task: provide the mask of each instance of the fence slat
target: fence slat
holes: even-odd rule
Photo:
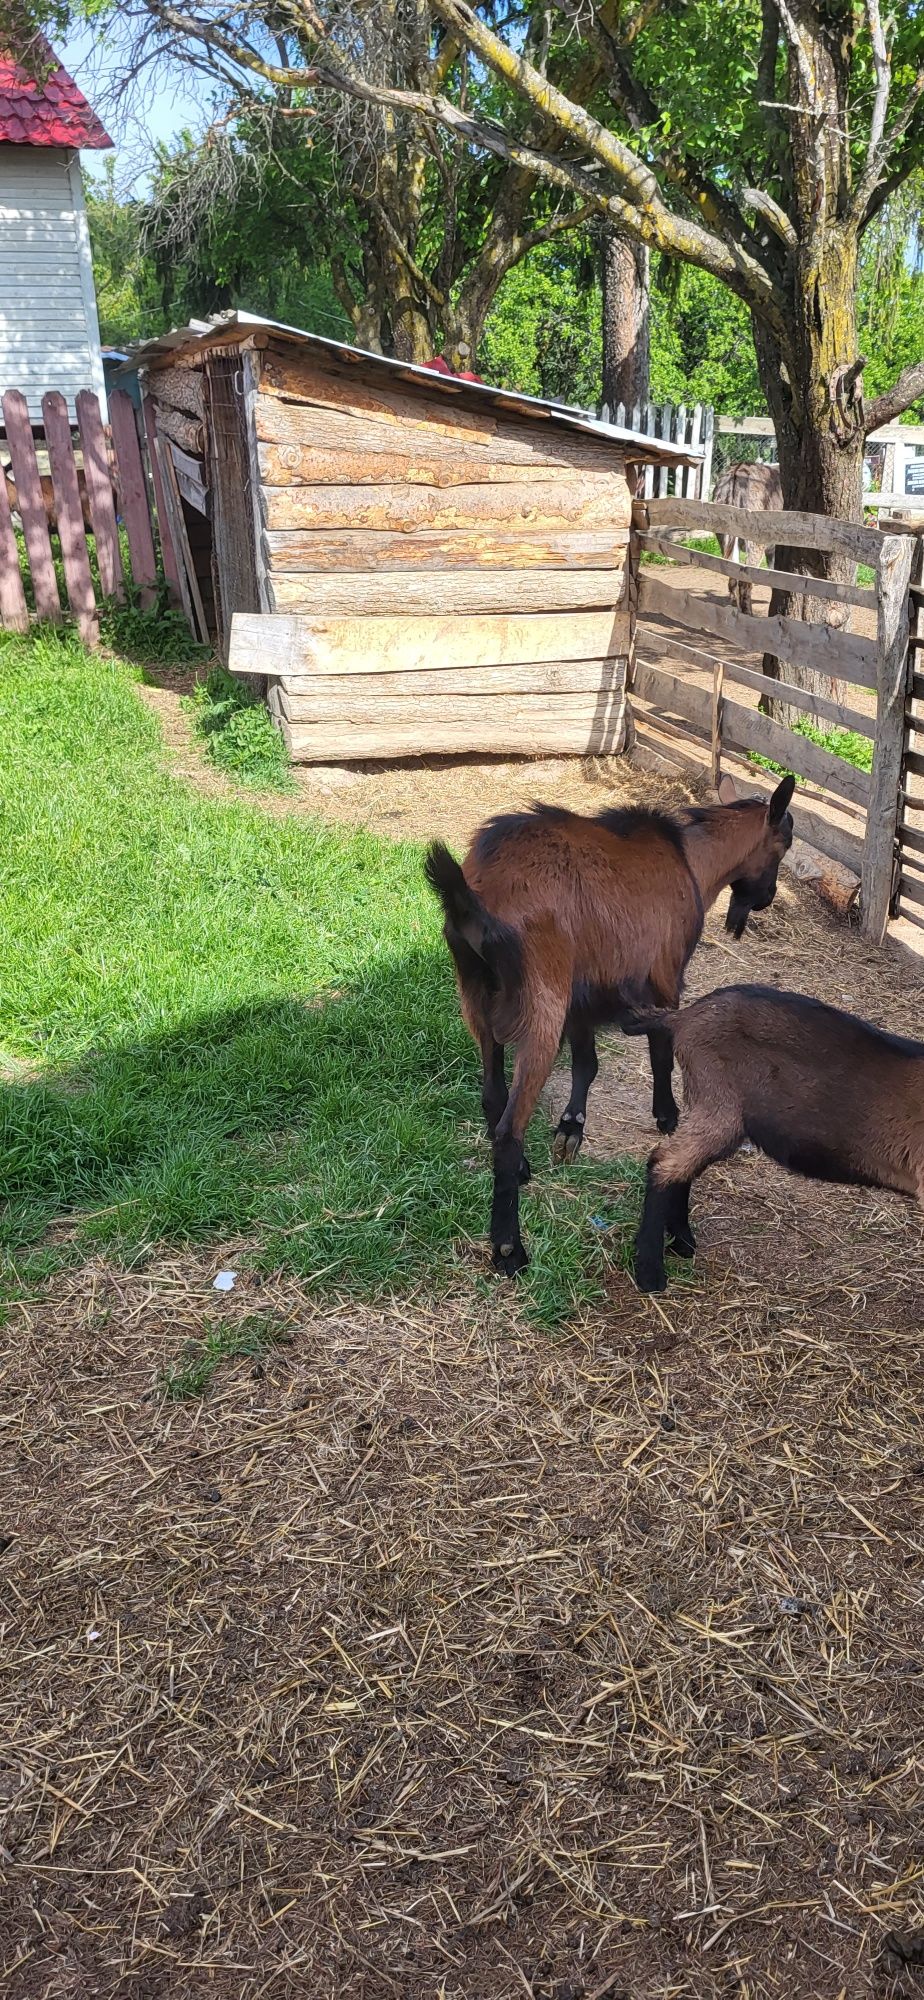
[[[37,612],[40,619],[59,623],[62,614],[57,579],[52,554],[48,521],[42,493],[34,442],[26,399],[20,391],[10,390],[2,398],[3,416],[12,463]]]
[[[148,456],[151,467],[158,521],[158,528],[164,571],[169,593],[175,602],[181,602],[182,598],[179,567],[169,526],[159,458],[156,446],[157,429],[156,404],[151,395],[144,395],[142,404],[148,449]]]
[[[124,601],[124,583],[113,496],[111,471],[98,398],[95,392],[83,388],[77,395],[75,405],[81,442],[88,501],[99,569],[101,590],[104,597]]]
[[[873,589],[810,576],[803,573],[765,569],[714,556],[699,549],[690,549],[666,537],[641,532],[638,537],[641,548],[666,555],[672,561],[680,565],[690,565],[703,568],[738,581],[745,580],[774,589],[855,605],[871,610],[875,609],[876,595]]]
[[[909,649],[908,601],[912,574],[918,581],[921,570],[921,543],[908,537],[883,537],[878,576],[879,593],[877,727],[861,881],[862,927],[865,934],[879,944],[884,940],[890,910],[905,726],[904,718]]]
[[[28,631],[30,622],[23,586],[17,541],[14,534],[5,479],[0,479],[0,621],[6,629],[23,632]]]
[[[746,614],[731,605],[723,606],[657,581],[650,569],[642,569],[639,581],[639,613],[662,617],[698,634],[709,633],[738,647],[743,652],[765,653],[791,664],[809,668],[833,679],[842,679],[869,687],[875,685],[878,652],[874,643],[826,626],[779,615],[761,616]]]
[[[58,522],[58,530],[69,602],[82,640],[89,646],[96,646],[99,638],[99,624],[88,554],[85,529],[66,402],[61,392],[50,391],[42,399],[42,413]]]
[[[115,391],[110,398],[109,407],[114,449],[118,468],[121,509],[130,548],[133,582],[138,589],[141,607],[149,607],[156,598],[157,572],[147,490],[133,405],[125,391]]]
[[[661,414],[660,435],[662,440],[672,441],[673,406],[666,401],[661,408]],[[667,497],[669,490],[669,469],[668,465],[663,465],[658,471],[658,495],[663,498]]]
[[[789,510],[768,514],[714,503],[669,498],[651,500],[649,511],[651,527],[683,529],[687,533],[724,533],[753,540],[763,546],[771,520],[773,543],[779,547],[809,548],[846,555],[875,567],[881,554],[882,538],[879,530],[817,515]]]

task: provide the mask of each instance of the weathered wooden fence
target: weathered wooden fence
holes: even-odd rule
[[[677,534],[737,534],[764,543],[768,516],[677,497],[635,503],[634,517],[635,560],[646,551],[727,579],[741,578],[839,605],[845,618],[853,606],[865,613],[859,634],[825,622],[747,613],[688,590],[676,572],[638,565],[638,616],[632,680],[633,707],[667,724],[680,717],[679,739],[686,736],[707,747],[713,777],[717,779],[724,754],[769,759],[809,781],[798,793],[798,827],[805,840],[860,878],[863,926],[868,935],[881,940],[894,905],[902,772],[910,767],[906,738],[906,695],[910,675],[909,604],[919,601],[922,543],[916,538],[798,513],[773,514],[773,538],[795,566],[790,569],[751,569],[676,542]],[[800,712],[820,728],[850,730],[874,743],[871,775],[729,692],[732,683]],[[802,551],[833,553],[873,569],[872,585],[809,577]],[[800,686],[791,678],[793,666],[876,696],[863,707]],[[776,660],[780,678],[765,673],[763,655]],[[924,755],[912,752],[910,766],[924,774]],[[674,672],[663,663],[679,656],[686,671]],[[915,850],[924,855],[924,819]]]
[[[143,607],[155,602],[158,586],[156,539],[160,544],[168,589],[176,577],[176,564],[164,508],[154,506],[144,449],[131,399],[121,390],[109,396],[109,426],[105,425],[97,394],[85,389],[76,396],[79,468],[64,396],[52,390],[42,398],[43,434],[37,445],[24,394],[12,388],[0,398],[8,475],[0,480],[0,623],[12,630],[27,630],[30,620],[14,520],[21,526],[37,617],[57,623],[64,614],[53,552],[52,534],[58,536],[66,603],[86,644],[95,645],[99,638],[99,603],[105,600],[124,601],[126,593],[119,525],[125,529],[132,581]],[[89,544],[95,544],[98,590],[94,586]],[[48,472],[40,471],[39,453],[47,457]]]
[[[714,413],[712,407],[696,404],[691,407],[664,402],[633,406],[601,404],[594,413],[600,420],[666,441],[687,446],[690,450],[703,453],[698,465],[683,467],[646,467],[644,477],[644,498],[667,497],[670,493],[693,499],[708,499],[711,491],[714,427]]]

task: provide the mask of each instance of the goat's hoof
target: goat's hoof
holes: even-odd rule
[[[528,1259],[522,1240],[511,1243],[495,1244],[493,1248],[493,1265],[496,1272],[507,1277],[515,1277],[527,1267]]]
[[[553,1164],[569,1164],[576,1158],[584,1137],[584,1127],[573,1120],[563,1118],[559,1125],[553,1143],[552,1154]]]
[[[681,1258],[690,1259],[696,1255],[696,1241],[692,1231],[687,1230],[670,1237],[668,1243],[668,1249],[671,1254]]]
[[[525,1186],[531,1181],[532,1173],[530,1162],[524,1155],[520,1165],[518,1179],[520,1186]]]
[[[678,1128],[679,1114],[675,1105],[669,1112],[656,1116],[656,1121],[658,1132],[663,1135],[670,1135]]]
[[[639,1291],[646,1294],[663,1292],[667,1286],[666,1272],[663,1262],[645,1258],[638,1258],[635,1264],[635,1282]]]

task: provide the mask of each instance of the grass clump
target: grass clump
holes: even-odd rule
[[[261,1359],[281,1337],[281,1330],[277,1322],[266,1316],[251,1315],[237,1324],[217,1324],[208,1328],[201,1342],[188,1342],[180,1362],[164,1372],[160,1380],[161,1391],[171,1400],[180,1401],[204,1395],[222,1363],[241,1358]]]
[[[799,717],[793,725],[793,732],[829,751],[864,772],[869,773],[872,769],[874,744],[872,740],[855,732],[839,728],[821,729],[807,717]],[[794,776],[797,785],[809,782],[796,773],[790,773],[786,766],[753,752],[748,752],[750,762],[775,774]],[[785,690],[781,690],[781,700],[785,695]]]
[[[317,1292],[382,1296],[425,1284],[431,1296],[457,1280],[462,1267],[479,1272],[490,1199],[490,1151],[481,1131],[477,1054],[461,1023],[452,973],[418,848],[286,815],[269,817],[254,801],[204,796],[166,769],[159,730],[122,663],[85,652],[71,631],[50,629],[27,637],[0,633],[0,825],[5,888],[0,903],[0,1174],[9,1209],[0,1233],[11,1246],[40,1243],[49,1222],[67,1217],[75,1240],[139,1259],[158,1246],[247,1238],[260,1268],[291,1273]],[[622,1228],[595,1229],[619,1167],[579,1162],[566,1176],[544,1171],[551,1137],[542,1116],[529,1136],[538,1171],[522,1202],[532,1261],[518,1293],[527,1311],[552,1326],[602,1294],[622,1244]]]
[[[217,664],[184,704],[192,718],[194,728],[215,765],[243,785],[262,790],[291,790],[293,783],[282,736],[271,719],[263,698],[248,685]]]

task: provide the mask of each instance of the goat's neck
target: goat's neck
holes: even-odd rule
[[[762,828],[763,810],[760,806],[754,813],[732,810],[717,811],[714,816],[688,825],[683,836],[685,854],[706,908],[710,907],[717,897],[739,874],[756,847]]]

